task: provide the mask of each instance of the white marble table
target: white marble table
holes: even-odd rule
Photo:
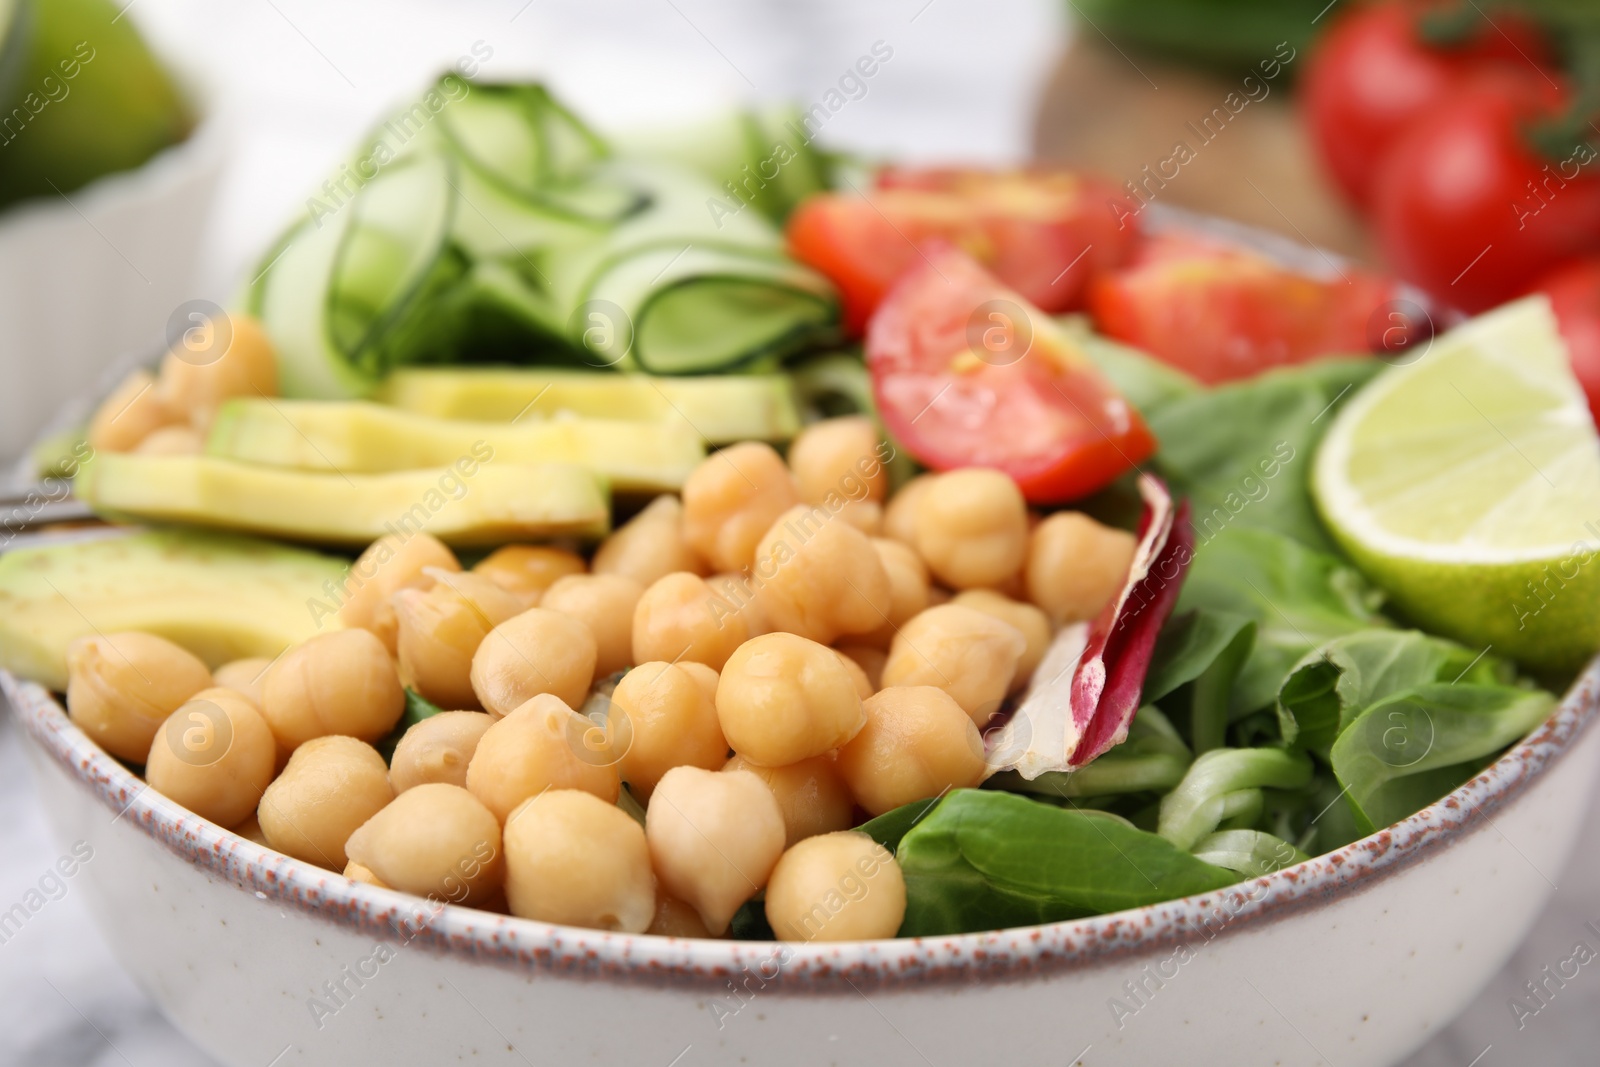
[[[299,200],[374,116],[481,40],[495,49],[485,73],[497,76],[534,73],[550,79],[584,111],[616,125],[654,121],[730,99],[815,99],[875,40],[887,41],[897,52],[865,96],[837,115],[827,134],[837,143],[919,158],[1020,159],[1026,155],[1033,100],[1062,43],[1061,4],[1051,0],[814,0],[454,0],[448,5],[420,0],[269,0],[142,0],[131,12],[163,47],[214,86],[237,119],[237,150],[220,203],[213,240],[197,270],[201,295],[224,296]],[[111,957],[75,890],[69,888],[0,947],[0,1067],[211,1067],[211,1061],[175,1032]],[[1545,967],[1567,957],[1600,914],[1600,823],[1596,819],[1530,939],[1467,1012],[1409,1061],[1409,1067],[1594,1064],[1600,1056],[1600,974],[1587,967],[1519,1031],[1507,1000]],[[0,909],[22,898],[58,857],[7,711],[0,720]]]

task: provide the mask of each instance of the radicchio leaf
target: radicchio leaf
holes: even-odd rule
[[[1137,485],[1146,505],[1138,531],[1139,540],[1127,579],[1096,620],[1064,628],[1052,642],[1027,693],[1009,720],[991,735],[987,764],[991,771],[1014,769],[1030,781],[1042,774],[1079,768],[1125,739],[1134,716],[1158,634],[1176,604],[1185,571],[1194,553],[1188,502],[1175,507],[1171,495],[1158,479],[1142,474]]]

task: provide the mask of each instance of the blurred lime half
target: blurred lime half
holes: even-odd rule
[[[1571,672],[1600,648],[1600,442],[1547,300],[1535,296],[1486,314],[1439,338],[1416,363],[1390,370],[1365,387],[1337,415],[1316,456],[1312,490],[1323,520],[1359,566],[1388,592],[1398,611],[1428,629],[1549,672]]]

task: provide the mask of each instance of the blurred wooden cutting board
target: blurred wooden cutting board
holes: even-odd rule
[[[1320,173],[1291,94],[1290,73],[1301,73],[1306,57],[1302,49],[1274,80],[1257,79],[1246,93],[1241,80],[1198,70],[1140,52],[1121,51],[1089,26],[1081,25],[1047,87],[1035,126],[1035,156],[1042,161],[1067,163],[1104,174],[1118,182],[1146,182],[1146,165],[1155,174],[1163,161],[1173,160],[1180,141],[1193,153],[1182,165],[1166,164],[1163,188],[1150,181],[1156,201],[1217,214],[1258,226],[1371,263],[1378,261],[1369,232]],[[1231,93],[1248,102],[1233,115],[1225,102]],[[1227,118],[1202,124],[1219,107]]]

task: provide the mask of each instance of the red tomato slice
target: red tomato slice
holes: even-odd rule
[[[1141,417],[1046,315],[956,247],[935,247],[897,283],[870,322],[865,352],[881,417],[893,438],[916,458],[936,471],[975,466],[996,468],[1011,476],[1031,503],[1056,503],[1078,498],[1100,488],[1150,456],[1156,443]]]
[[[1593,417],[1600,423],[1600,257],[1591,256],[1569,261],[1545,275],[1530,288],[1529,292],[1542,292],[1549,297],[1563,337],[1567,345],[1572,368],[1587,397]]]
[[[963,249],[1042,309],[1055,313],[1077,306],[1091,272],[1122,263],[1133,247],[1137,232],[1122,222],[1124,194],[1105,180],[1058,170],[997,171],[934,169],[886,171],[865,195],[829,193],[808,198],[792,213],[787,230],[791,254],[830,277],[842,292],[847,328],[858,333],[899,276],[922,259],[918,249],[948,242]]]
[[[1370,323],[1392,324],[1383,307],[1395,297],[1395,284],[1344,266],[1344,279],[1321,280],[1288,270],[1257,254],[1187,234],[1167,233],[1149,238],[1128,268],[1100,275],[1092,281],[1088,304],[1093,319],[1102,333],[1142,349],[1210,384],[1248,377],[1273,367],[1303,362],[1325,355],[1368,352]]]

